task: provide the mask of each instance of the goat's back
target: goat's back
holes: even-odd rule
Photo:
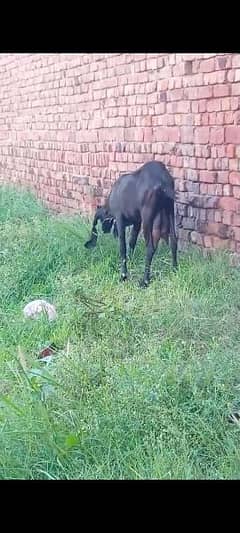
[[[130,218],[136,216],[136,212],[140,211],[148,194],[155,189],[159,189],[168,198],[172,200],[174,199],[174,180],[163,163],[156,161],[146,162],[142,167],[131,173],[124,174],[119,177],[114,184],[109,197],[109,206],[112,213],[114,214],[118,211],[120,211],[130,217]]]

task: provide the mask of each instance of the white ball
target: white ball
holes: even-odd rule
[[[57,314],[54,306],[46,301],[44,300],[35,300],[30,302],[24,307],[23,311],[25,318],[28,318],[37,319],[44,313],[46,314],[49,320],[50,321],[55,320],[57,316]]]

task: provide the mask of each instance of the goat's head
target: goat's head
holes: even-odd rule
[[[94,218],[90,240],[85,243],[85,247],[88,248],[92,248],[96,246],[97,240],[97,225],[98,221],[100,221],[102,226],[102,229],[103,233],[110,233],[113,225],[114,219],[111,215],[106,206],[97,206],[97,209]]]

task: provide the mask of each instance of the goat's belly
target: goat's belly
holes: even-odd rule
[[[140,223],[141,222],[141,218],[139,214],[137,213],[133,215],[126,213],[128,214],[124,214],[124,221],[126,226],[130,226],[134,224]]]

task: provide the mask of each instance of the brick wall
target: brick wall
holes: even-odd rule
[[[68,211],[79,210],[84,213],[91,212],[108,193],[112,183],[120,173],[139,167],[142,163],[153,158],[164,161],[176,179],[176,187],[179,191],[178,216],[179,234],[182,245],[190,241],[208,247],[221,247],[240,253],[240,54],[109,54],[0,54],[0,180],[34,186],[39,197],[55,209]],[[194,196],[194,207],[187,204]]]

